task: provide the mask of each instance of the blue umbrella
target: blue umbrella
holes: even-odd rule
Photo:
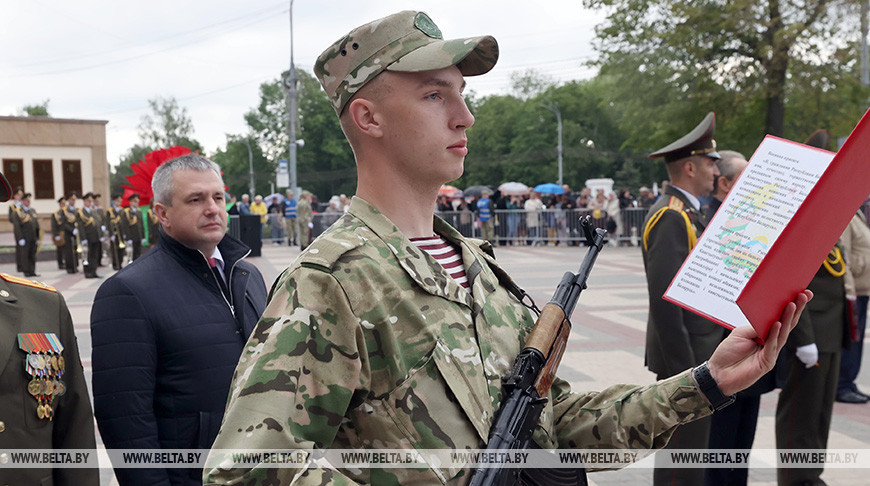
[[[534,187],[534,191],[539,193],[546,194],[564,194],[565,190],[560,185],[553,183],[545,183]]]

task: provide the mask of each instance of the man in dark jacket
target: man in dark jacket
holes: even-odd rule
[[[237,239],[225,234],[227,218],[223,183],[217,165],[200,155],[190,154],[169,161],[158,167],[152,182],[154,205],[162,227],[156,247],[105,282],[97,292],[91,315],[91,327],[95,413],[103,440],[108,449],[201,449],[207,453],[219,430],[233,372],[245,343],[266,305],[266,290],[263,278],[255,266],[241,260],[251,251]],[[201,484],[201,469],[115,469],[120,485]]]

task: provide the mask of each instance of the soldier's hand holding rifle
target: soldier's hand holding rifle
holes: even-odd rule
[[[785,344],[789,334],[795,327],[804,308],[813,295],[811,291],[805,290],[796,295],[793,302],[788,303],[783,310],[779,321],[771,326],[764,346],[760,345],[754,340],[757,336],[755,330],[749,326],[737,328],[719,345],[708,361],[710,373],[724,395],[731,395],[747,388],[773,368],[780,351]]]

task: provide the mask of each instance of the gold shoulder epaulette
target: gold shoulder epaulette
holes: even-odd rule
[[[4,273],[0,273],[0,278],[8,282],[13,283],[44,290],[57,293],[56,289],[43,283],[33,281]]]
[[[685,205],[680,199],[675,196],[671,196],[667,207],[662,207],[649,218],[643,232],[642,241],[644,249],[648,250],[648,242],[650,233],[655,225],[668,210],[673,210],[681,214],[685,223],[688,241],[689,252],[693,249],[697,241],[697,236],[688,215],[684,210]]]

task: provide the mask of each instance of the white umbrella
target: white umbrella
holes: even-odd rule
[[[529,192],[529,187],[522,183],[518,182],[508,182],[501,184],[498,188],[502,195],[527,195]]]
[[[263,198],[264,203],[267,207],[271,206],[274,202],[281,203],[284,199],[284,195],[277,193],[273,193]]]

